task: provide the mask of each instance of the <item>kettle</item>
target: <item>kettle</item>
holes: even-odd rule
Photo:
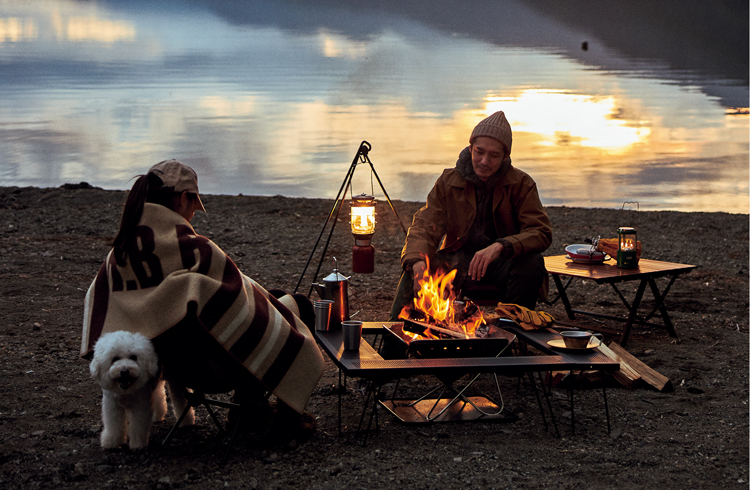
[[[323,279],[323,284],[317,283],[312,284],[321,299],[333,300],[330,322],[329,328],[341,328],[341,321],[349,320],[348,287],[349,278],[338,272],[337,261],[334,256],[333,261],[334,267],[333,272]]]

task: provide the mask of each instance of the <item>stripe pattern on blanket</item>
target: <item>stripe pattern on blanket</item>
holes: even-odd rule
[[[136,250],[129,252],[126,265],[122,267],[117,266],[113,252],[109,253],[88,291],[85,302],[81,356],[89,356],[97,339],[104,333],[121,330],[142,333],[153,339],[185,318],[189,301],[197,302],[199,321],[223,347],[269,390],[295,410],[302,412],[323,371],[323,358],[310,331],[298,316],[299,312],[295,300],[289,295],[276,299],[261,286],[241,272],[230,258],[212,241],[195,233],[191,225],[178,214],[160,205],[146,203],[136,234]]]

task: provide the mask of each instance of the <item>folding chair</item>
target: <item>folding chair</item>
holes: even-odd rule
[[[159,358],[169,379],[183,385],[188,404],[161,444],[165,447],[172,439],[176,430],[180,425],[191,408],[204,406],[223,438],[229,433],[226,451],[220,464],[226,463],[240,421],[239,415],[227,432],[211,407],[234,408],[240,413],[241,404],[210,398],[205,396],[232,392],[244,382],[257,383],[240,365],[201,324],[196,314],[197,306],[196,302],[189,302],[187,316],[173,327],[153,340]]]

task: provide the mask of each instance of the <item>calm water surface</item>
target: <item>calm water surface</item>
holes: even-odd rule
[[[370,157],[391,199],[422,201],[442,169],[453,166],[475,123],[495,110],[504,110],[514,130],[513,163],[535,177],[545,205],[621,208],[628,201],[645,210],[748,212],[748,113],[747,48],[726,48],[715,29],[704,43],[691,25],[679,31],[694,34],[681,41],[659,26],[645,26],[641,44],[580,16],[540,9],[538,1],[495,2],[479,2],[485,15],[469,14],[461,1],[440,0],[418,9],[420,2],[384,2],[375,9],[360,1],[267,1],[251,2],[173,1],[169,2],[40,0],[0,2],[0,184],[47,187],[82,181],[109,189],[129,189],[132,177],[162,159],[177,158],[198,170],[202,193],[335,198],[361,140],[373,145]],[[373,190],[369,167],[359,166],[353,178],[353,193],[371,192],[383,197],[376,180]],[[746,5],[738,26],[747,41]]]

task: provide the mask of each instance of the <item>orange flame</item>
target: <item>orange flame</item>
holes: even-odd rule
[[[434,275],[430,275],[429,259],[425,257],[426,267],[422,277],[418,279],[420,289],[413,300],[413,305],[404,307],[398,318],[410,319],[410,312],[415,310],[424,313],[429,322],[463,334],[467,338],[474,337],[475,330],[481,325],[485,323],[481,310],[468,318],[460,319],[461,312],[455,312],[454,302],[457,298],[453,288],[453,282],[457,273],[456,269],[446,273],[437,270]],[[427,337],[438,338],[425,332],[422,336]]]

